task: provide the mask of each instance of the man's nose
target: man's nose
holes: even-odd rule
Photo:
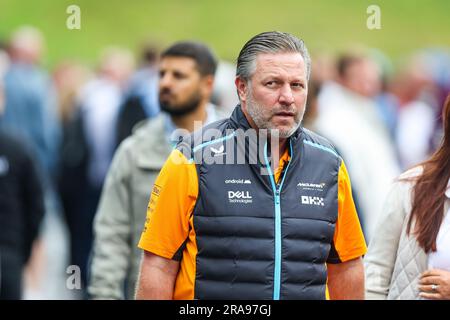
[[[292,89],[289,84],[286,84],[281,87],[281,89],[279,98],[279,102],[284,105],[288,105],[288,106],[294,103],[294,98],[293,94]]]
[[[163,74],[165,75],[160,76],[159,83],[160,88],[166,88],[170,87],[172,80],[170,75],[166,73],[167,74]]]

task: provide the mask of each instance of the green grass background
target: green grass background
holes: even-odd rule
[[[450,46],[450,0],[413,1],[399,0],[368,1],[364,0],[274,0],[270,1],[242,0],[158,0],[6,0],[0,0],[0,39],[7,39],[12,30],[21,25],[26,24],[39,27],[46,37],[47,45],[46,65],[51,66],[65,58],[77,59],[91,64],[95,63],[102,48],[111,45],[125,46],[137,52],[140,43],[146,39],[155,39],[163,45],[182,39],[195,39],[207,42],[221,58],[234,61],[242,45],[252,36],[260,32],[270,30],[280,30],[293,33],[304,39],[312,52],[324,50],[330,52],[341,51],[356,44],[380,49],[395,60],[420,48]],[[81,9],[81,30],[67,30],[66,25],[67,14],[65,9],[72,4],[77,4]],[[370,4],[377,4],[381,9],[381,30],[369,30],[366,26],[367,15],[366,10]]]

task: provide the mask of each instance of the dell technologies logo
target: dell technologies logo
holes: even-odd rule
[[[252,203],[252,196],[251,196],[249,191],[228,191],[228,199],[230,203],[241,203],[245,204]]]

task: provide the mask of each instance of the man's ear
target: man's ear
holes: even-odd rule
[[[240,100],[242,104],[245,104],[246,102],[247,93],[249,88],[248,86],[248,82],[247,81],[242,79],[241,77],[237,76],[235,79],[235,83],[237,90],[238,95]]]
[[[203,85],[202,86],[202,90],[204,95],[209,97],[212,94],[214,86],[214,76],[212,75],[206,75],[208,76],[204,76],[202,80]]]

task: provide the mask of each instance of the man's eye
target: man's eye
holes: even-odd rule
[[[294,88],[304,88],[304,85],[301,83],[294,83],[290,85]]]
[[[182,79],[186,78],[186,75],[181,73],[174,73],[174,77],[177,79]]]
[[[266,81],[266,86],[270,87],[274,87],[276,84],[276,82],[274,81],[268,81],[267,83]]]

